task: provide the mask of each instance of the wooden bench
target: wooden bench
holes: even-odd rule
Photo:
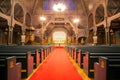
[[[0,79],[3,80],[21,80],[21,63],[17,62],[16,64],[16,57],[14,56],[15,57],[1,58],[0,56]]]
[[[112,46],[69,46],[69,52],[71,52],[70,55],[74,58],[72,59],[77,59],[75,61],[79,64],[81,68],[83,68],[86,73],[89,77],[94,77],[94,62],[97,61],[98,61],[98,57],[101,56],[109,56],[109,52],[110,54],[110,56],[115,53],[115,55],[119,55],[120,53],[120,46],[115,47],[117,46],[112,47],[114,46],[110,47]],[[88,53],[88,51],[90,55],[87,55]],[[87,51],[87,54],[86,53]],[[84,58],[86,59],[83,59]]]
[[[21,74],[22,78],[26,78],[27,77],[32,73],[33,69],[33,56],[31,56],[31,53],[27,52],[29,53],[0,53],[0,57],[3,58],[12,56],[16,56],[16,60],[17,62],[21,62],[22,66]]]
[[[99,58],[99,62],[95,62],[94,65],[95,72],[94,73],[94,80],[120,80],[120,75],[119,77],[120,71],[120,56],[118,57],[101,57]]]
[[[86,52],[95,53],[109,53],[107,52],[113,53],[117,53],[115,52],[119,53],[120,51],[120,47],[116,47],[106,46],[69,46],[70,50],[69,49],[70,54],[73,58],[74,59],[75,59],[76,63],[77,61],[81,68],[83,67],[83,56],[84,56]],[[73,57],[73,55],[74,55],[74,56]]]
[[[38,46],[34,45],[30,46],[26,45],[28,46],[0,46],[0,54],[2,57],[7,56],[13,56],[11,55],[16,56],[17,56],[17,61],[21,59],[20,56],[21,56],[25,55],[29,50],[29,52],[34,58],[33,59],[35,60],[32,61],[31,60],[29,61],[27,61],[25,65],[22,66],[25,66],[26,65],[26,69],[23,69],[22,72],[22,78],[26,77],[31,73],[29,72],[33,72],[31,70],[27,70],[28,68],[27,63],[29,63],[31,61],[32,62],[31,65],[31,66],[35,65],[34,66],[35,69],[39,64],[41,62],[46,58],[51,51],[52,50],[52,46],[44,46],[46,45],[42,46]],[[25,73],[25,77],[24,75]],[[34,63],[33,62],[34,61]]]
[[[35,53],[35,50],[39,50],[40,53],[42,57],[41,62],[42,62],[42,60],[44,60],[49,54],[51,52],[52,49],[52,46],[49,45],[49,46],[47,45],[45,46],[44,44],[43,46],[31,45],[31,46],[28,46],[28,45],[27,46],[0,46],[0,51],[1,53],[6,53],[6,51],[10,53],[23,53],[24,51],[25,53],[29,51],[31,51],[32,54],[34,54]],[[40,50],[40,49],[42,49]],[[41,52],[41,51],[43,51]],[[42,55],[43,55],[43,56]]]
[[[65,46],[68,48],[66,48],[70,55],[78,64],[82,69],[83,66],[83,56],[84,56],[86,51],[88,48],[88,46],[76,46],[70,45],[72,46]]]
[[[25,53],[29,51],[30,53],[31,51],[31,53],[34,58],[34,68],[36,68],[39,64],[41,62],[48,56],[51,50],[51,46],[36,46],[32,45],[34,46],[4,46],[0,47],[0,53]],[[39,51],[36,51],[37,50]],[[39,53],[39,54],[38,55],[38,53]],[[39,56],[41,57],[38,57]]]
[[[110,56],[108,57],[113,56],[120,56],[120,53],[91,53],[87,52],[83,58],[83,69],[88,76],[90,77],[94,77],[94,62],[98,62],[99,57],[102,56],[108,56],[106,57]]]
[[[35,68],[39,65],[40,61],[40,53],[38,52],[41,52],[37,50],[33,50],[28,52],[30,52],[30,53],[33,57],[34,61],[33,59],[34,63],[34,68]],[[3,49],[5,50],[0,50],[1,55],[2,54],[8,54],[9,53],[14,54],[12,53],[17,54],[25,54],[29,51],[22,49],[20,50],[14,49],[16,50],[12,49],[7,49],[9,50],[5,49],[7,50]]]

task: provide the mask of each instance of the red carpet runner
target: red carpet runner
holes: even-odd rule
[[[72,64],[69,60],[66,52],[63,48],[56,48],[49,56],[46,60],[38,69],[32,76],[30,79],[31,80],[82,80],[82,79]]]

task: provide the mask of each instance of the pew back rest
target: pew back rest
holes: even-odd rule
[[[120,76],[117,74],[120,73],[120,55],[119,58],[112,57],[114,58],[110,57],[111,58],[107,57],[99,57],[99,62],[95,62],[94,65],[95,72],[94,76],[95,80],[119,80],[120,78]]]
[[[21,68],[21,63],[16,63],[16,57],[14,56],[12,57],[4,58],[0,58],[0,64],[1,62],[0,67],[0,71],[1,79],[4,80],[20,80],[21,78],[21,72],[20,74]],[[4,62],[4,63],[3,64],[3,62]]]

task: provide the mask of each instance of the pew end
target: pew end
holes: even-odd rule
[[[120,78],[120,76],[117,74],[120,74],[120,56],[119,59],[112,57],[114,58],[100,57],[99,59],[99,63],[95,62],[94,65],[95,72],[94,75],[94,80],[119,80]]]
[[[21,71],[20,73],[21,69],[21,63],[20,62],[16,63],[16,57],[14,56],[6,58],[0,58],[0,79],[5,80],[21,80]]]

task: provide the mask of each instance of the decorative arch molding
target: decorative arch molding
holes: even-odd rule
[[[115,15],[120,12],[120,5],[119,7],[120,3],[120,0],[107,0],[107,11],[108,17],[114,16]]]
[[[94,6],[92,10],[91,11],[92,15],[93,13],[93,18],[95,19],[95,16],[97,8],[101,5],[104,7],[105,10],[104,1],[105,0],[100,0],[95,4],[94,5]],[[94,21],[95,21],[96,20],[94,20]]]
[[[25,15],[25,25],[27,26],[31,26],[31,15],[27,12]]]
[[[96,8],[95,17],[95,23],[97,24],[103,21],[104,21],[104,17],[105,13],[103,4],[98,4],[100,5]]]
[[[14,7],[14,19],[22,23],[23,23],[24,19],[24,10],[22,6],[18,3],[16,3]]]
[[[7,15],[8,16],[10,16],[11,12],[11,2],[10,1],[12,0],[0,0],[0,12]]]

